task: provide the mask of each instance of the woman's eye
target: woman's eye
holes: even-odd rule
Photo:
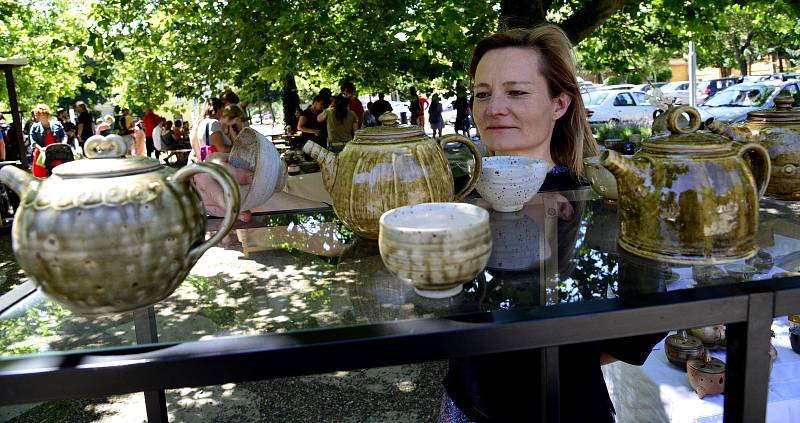
[[[484,99],[489,97],[489,93],[487,92],[478,92],[473,96],[478,99]]]
[[[510,90],[512,91],[508,91],[508,95],[513,97],[515,96],[519,96],[527,94],[526,92],[517,90]]]

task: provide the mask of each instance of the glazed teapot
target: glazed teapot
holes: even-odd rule
[[[704,131],[696,132],[701,122],[699,111],[691,107],[685,106],[668,110],[667,121],[671,134],[655,136],[643,142],[643,148],[629,159],[613,151],[606,150],[601,157],[602,165],[612,172],[617,180],[619,199],[619,246],[632,253],[652,259],[681,264],[714,264],[748,258],[757,252],[755,241],[758,225],[759,199],[768,185],[770,170],[770,160],[766,149],[755,143],[740,145],[716,134]],[[680,126],[679,119],[685,112],[690,118],[687,126]]]
[[[52,176],[46,179],[38,179],[18,168],[7,166],[0,169],[0,180],[18,194],[21,200],[12,229],[13,251],[21,268],[43,292],[75,311],[92,314],[123,312],[150,305],[170,295],[185,278],[194,264],[206,250],[222,239],[232,228],[239,210],[239,191],[233,177],[222,166],[210,163],[194,164],[176,170],[161,165],[158,160],[145,157],[123,158],[128,146],[119,135],[102,136],[96,135],[86,141],[84,148],[87,159],[66,163],[54,168]],[[222,185],[229,203],[220,230],[206,241],[206,214],[200,198],[191,182],[192,175],[208,173]]]
[[[765,196],[783,200],[800,200],[800,109],[792,108],[793,98],[789,96],[778,96],[775,100],[775,108],[749,112],[747,122],[740,125],[733,125],[729,126],[712,118],[707,120],[705,124],[708,129],[738,142],[754,142],[759,143],[767,149],[772,163],[772,169]]]
[[[325,188],[332,195],[334,212],[349,228],[364,238],[377,239],[379,231],[379,218],[386,211],[402,206],[422,203],[459,201],[472,190],[481,172],[481,154],[472,142],[464,137],[453,135],[441,137],[439,141],[427,137],[422,129],[416,126],[396,126],[396,114],[386,113],[380,117],[382,126],[364,128],[356,132],[355,137],[338,155],[311,141],[304,144],[303,151],[319,163]],[[474,156],[474,169],[470,180],[460,192],[454,194],[453,176],[443,150],[444,145],[450,142],[459,142],[466,145]]]

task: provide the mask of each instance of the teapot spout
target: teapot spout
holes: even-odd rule
[[[724,123],[713,118],[710,118],[705,121],[705,127],[715,133],[723,136],[737,142],[758,142],[757,136],[751,133],[746,127],[738,126],[731,126]]]
[[[38,185],[39,181],[28,173],[14,166],[8,165],[0,168],[0,182],[1,182],[9,187],[22,198],[24,192],[29,187],[34,187]]]
[[[312,141],[308,141],[303,147],[303,151],[314,159],[319,165],[321,169],[323,181],[326,191],[331,192],[334,185],[337,172],[337,167],[336,154],[324,148],[318,144]]]
[[[600,157],[601,165],[610,171],[614,175],[618,185],[621,188],[625,186],[630,187],[638,185],[649,178],[646,170],[636,165],[634,161],[612,150],[605,150]]]

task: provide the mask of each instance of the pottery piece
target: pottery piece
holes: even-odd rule
[[[718,346],[725,346],[726,342],[725,325],[714,325],[712,326],[708,326],[689,329],[687,333],[701,340],[706,348],[714,348]]]
[[[754,275],[757,273],[757,269],[753,266],[747,264],[737,263],[731,263],[723,266],[724,270],[726,271],[727,275],[731,276],[735,281],[740,282],[745,281],[752,280]]]
[[[547,161],[530,157],[505,156],[483,157],[480,178],[475,186],[481,197],[489,203],[494,210],[502,212],[513,212],[521,210],[526,202],[530,200],[539,190],[551,166]]]
[[[703,357],[689,359],[686,365],[687,373],[691,387],[694,389],[700,399],[704,398],[707,395],[712,395],[724,393],[725,373],[725,363],[721,360],[712,357],[706,353]]]
[[[593,190],[599,195],[605,199],[615,201],[618,199],[617,182],[613,174],[601,165],[599,156],[584,158],[584,163],[587,177]]]
[[[794,327],[789,330],[791,347],[795,353],[800,354],[800,327]]]
[[[22,200],[16,214],[12,232],[13,250],[19,264],[29,278],[47,294],[73,310],[84,313],[110,313],[127,311],[150,305],[170,295],[183,280],[200,256],[229,232],[239,211],[239,191],[233,177],[222,166],[211,163],[193,164],[177,170],[162,166],[157,160],[145,157],[123,158],[127,148],[125,141],[117,135],[89,137],[83,149],[89,159],[70,162],[54,168],[52,177],[40,180],[15,167],[5,166],[0,171],[0,180],[19,194]],[[208,173],[223,186],[228,205],[220,230],[206,241],[206,215],[202,202],[191,182],[192,175]]]
[[[766,148],[772,162],[772,168],[765,196],[781,200],[800,200],[800,109],[792,108],[793,98],[789,96],[778,96],[775,100],[776,108],[759,110],[748,113],[747,121],[742,124],[729,126],[712,118],[706,121],[706,127],[737,142],[757,142]]]
[[[368,127],[357,131],[353,140],[346,144],[342,152],[337,155],[310,141],[304,145],[303,151],[319,163],[325,187],[332,197],[334,211],[345,224],[360,236],[377,240],[379,231],[379,219],[384,212],[402,206],[422,203],[460,201],[473,189],[481,171],[481,154],[468,138],[455,135],[442,136],[438,141],[426,136],[421,128],[414,126],[394,126],[397,116],[387,112],[380,119],[384,126]],[[467,146],[475,158],[475,171],[466,186],[455,195],[453,177],[442,147],[449,142],[460,142]]]
[[[461,292],[462,284],[473,279],[487,265],[492,249],[492,241],[488,212],[480,207],[463,203],[427,203],[396,208],[383,214],[380,219],[380,233],[378,242],[381,256],[387,268],[399,278],[409,281],[419,295],[431,298],[446,298]]]
[[[537,268],[542,261],[549,259],[551,253],[549,244],[542,241],[542,235],[541,230],[534,220],[522,212],[507,213],[503,212],[491,212],[489,217],[492,236],[492,249],[487,268],[510,271],[522,271]]]
[[[789,314],[787,317],[789,324],[789,328],[791,329],[796,327],[800,327],[800,314]]]
[[[281,159],[275,146],[263,135],[249,127],[243,129],[233,143],[229,156],[229,163],[235,167],[249,170],[253,172],[252,183],[239,185],[242,210],[249,210],[265,204],[275,192],[283,190],[287,180],[287,171],[286,166]]]
[[[701,340],[688,334],[686,330],[682,330],[675,334],[667,337],[665,341],[665,352],[669,362],[685,371],[686,365],[689,359],[703,356],[705,349]]]
[[[748,258],[757,252],[755,238],[758,226],[759,200],[769,181],[770,163],[766,149],[758,144],[735,145],[724,137],[706,132],[695,132],[700,126],[699,111],[686,105],[667,111],[667,120],[672,134],[652,137],[642,143],[643,148],[629,159],[609,149],[601,154],[602,165],[613,173],[617,181],[619,200],[619,245],[626,250],[653,259],[682,264],[717,264]],[[691,118],[689,127],[680,127],[677,122],[682,113],[688,113]]]

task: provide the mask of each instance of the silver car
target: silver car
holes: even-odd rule
[[[627,122],[639,123],[648,125],[652,123],[652,115],[656,108],[648,103],[644,93],[639,91],[623,90],[600,90],[592,92],[581,94],[586,108],[590,112],[589,121],[590,125],[597,126],[609,123],[613,124]]]
[[[742,122],[746,120],[748,112],[774,107],[774,98],[784,91],[797,98],[800,88],[799,81],[795,80],[786,81],[772,80],[768,80],[755,83],[744,83],[731,86],[719,92],[699,107],[703,120],[713,117],[723,122]]]

